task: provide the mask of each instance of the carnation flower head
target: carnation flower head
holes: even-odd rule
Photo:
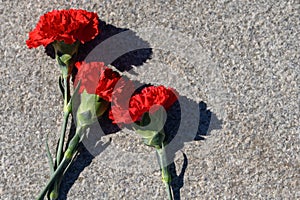
[[[113,105],[110,111],[109,116],[110,119],[113,120],[113,123],[118,123],[131,124],[129,123],[140,121],[145,113],[149,113],[152,114],[156,112],[159,108],[159,106],[154,106],[157,105],[163,106],[167,110],[176,102],[178,94],[175,90],[171,88],[167,88],[163,86],[149,86],[142,89],[140,93],[134,95],[130,98],[128,108],[123,107],[125,106],[120,106],[120,104]]]
[[[39,21],[34,30],[29,33],[29,39],[25,42],[29,48],[35,48],[41,45],[45,47],[55,41],[63,42],[67,44],[72,44],[79,40],[80,43],[84,43],[91,40],[96,37],[99,33],[98,24],[98,14],[79,9],[71,9],[69,10],[54,10],[45,14],[40,17]]]
[[[95,94],[97,95],[106,101],[111,102],[112,96],[116,83],[118,82],[121,77],[118,72],[116,72],[109,68],[105,66],[103,62],[92,62],[88,63],[84,62],[77,62],[76,61],[75,66],[78,70],[74,84],[77,85],[80,80],[80,84],[79,93],[82,93],[85,89],[88,94]]]

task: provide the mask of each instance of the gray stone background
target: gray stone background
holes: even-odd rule
[[[204,140],[194,141],[186,141],[184,146],[177,154],[175,162],[177,176],[174,180],[181,199],[300,199],[300,167],[299,104],[299,51],[300,5],[299,1],[257,1],[227,0],[211,1],[207,0],[175,1],[126,1],[122,0],[110,1],[9,1],[1,0],[0,8],[1,36],[0,54],[1,58],[0,77],[1,100],[0,105],[0,140],[1,144],[0,199],[34,199],[49,177],[49,172],[45,150],[45,143],[48,133],[50,148],[54,151],[62,118],[62,100],[57,85],[59,71],[54,60],[46,55],[43,47],[29,50],[25,43],[28,37],[28,32],[34,28],[40,16],[46,12],[57,9],[79,8],[97,12],[101,20],[118,28],[125,28],[137,33],[143,40],[147,41],[152,49],[152,56],[142,65],[131,69],[135,72],[127,75],[136,80],[174,87],[187,102],[204,102],[211,113],[210,125]],[[101,138],[102,144],[107,144],[106,150],[101,147],[98,156],[86,150],[71,169],[64,183],[61,199],[165,199],[166,195],[155,158],[149,164],[149,156],[154,150],[144,146],[136,135],[127,129]],[[172,39],[162,49],[156,48],[164,37]],[[149,27],[159,28],[157,35]],[[139,29],[150,31],[139,34]],[[185,160],[182,151],[187,156]]]

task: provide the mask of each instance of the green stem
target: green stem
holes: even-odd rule
[[[63,152],[63,147],[65,139],[65,135],[68,121],[71,111],[72,110],[68,109],[69,95],[70,95],[69,88],[69,83],[68,85],[69,80],[67,74],[63,74],[64,86],[64,113],[63,122],[62,126],[61,131],[58,148],[57,150],[56,157],[57,167],[60,163],[62,158]],[[52,200],[57,199],[59,191],[60,181],[61,183],[61,178],[60,178],[56,181],[55,182],[54,187],[50,194],[50,199]]]
[[[74,154],[76,151],[78,144],[80,140],[80,137],[81,133],[86,129],[80,128],[78,128],[74,136],[70,142],[67,149],[61,162],[48,181],[46,185],[40,193],[37,198],[37,200],[43,200],[47,192],[57,179],[65,170],[66,168],[70,163]]]
[[[173,200],[171,189],[170,182],[171,184],[171,176],[168,170],[168,167],[166,153],[165,148],[163,143],[162,146],[159,150],[158,148],[156,149],[159,157],[159,163],[161,167],[162,175],[162,181],[164,182],[166,189],[167,195],[168,193],[168,198],[169,200]]]
[[[69,93],[68,78],[66,77],[64,77],[64,110],[63,108],[64,112],[63,125],[62,125],[60,138],[59,140],[59,144],[57,154],[57,166],[60,163],[63,152],[63,147],[65,135],[67,124],[70,112],[72,111],[68,109]]]
[[[62,126],[61,133],[59,141],[59,145],[58,147],[56,161],[57,159],[57,164],[58,166],[61,161],[63,152],[64,137],[65,138],[66,129],[69,116],[69,114],[71,113],[68,112],[64,113],[63,124]]]

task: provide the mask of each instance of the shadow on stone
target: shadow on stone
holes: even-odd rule
[[[174,104],[168,112],[167,120],[164,129],[167,134],[167,140],[166,152],[169,165],[168,167],[170,171],[172,178],[171,186],[173,191],[174,199],[179,200],[180,198],[180,190],[184,184],[184,175],[188,165],[188,159],[186,154],[182,153],[183,157],[183,163],[180,174],[177,175],[174,161],[175,159],[175,154],[179,151],[184,147],[184,143],[189,142],[196,141],[205,140],[205,137],[209,135],[212,130],[222,129],[222,121],[217,118],[218,117],[207,108],[207,104],[204,102],[197,103],[183,96],[179,96],[179,101]]]
[[[135,32],[129,29],[125,28],[119,28],[105,22],[99,19],[99,24],[100,34],[90,41],[80,45],[77,56],[76,60],[80,61],[93,62],[103,62],[107,65],[112,65],[120,71],[130,71],[132,74],[132,66],[138,67],[140,66],[149,59],[151,59],[152,53],[152,49],[149,43],[145,41],[141,38],[137,36]],[[45,53],[52,58],[55,58],[55,54],[54,49],[52,45],[48,45],[45,49]],[[74,68],[73,74],[76,74],[76,68]]]
[[[168,165],[172,179],[171,185],[173,193],[174,200],[180,200],[180,189],[183,187],[184,183],[184,175],[188,165],[188,161],[187,157],[185,153],[182,153],[183,157],[184,158],[183,163],[180,174],[178,176],[176,173],[176,167],[173,161],[169,166]]]
[[[149,43],[137,36],[135,32],[126,28],[118,28],[112,25],[106,23],[100,20],[99,25],[101,32],[95,39],[81,46],[78,56],[78,60],[84,60],[88,62],[94,61],[103,62],[107,65],[111,64],[115,67],[120,71],[130,71],[132,68],[132,66],[140,66],[149,59],[151,58],[152,53],[152,49]]]

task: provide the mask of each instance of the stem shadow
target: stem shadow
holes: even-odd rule
[[[172,180],[171,185],[173,193],[174,200],[180,200],[180,189],[183,187],[184,183],[184,175],[188,165],[188,160],[186,154],[182,152],[182,154],[184,158],[180,174],[178,176],[176,173],[176,167],[174,162],[169,165],[168,167],[169,167]]]

